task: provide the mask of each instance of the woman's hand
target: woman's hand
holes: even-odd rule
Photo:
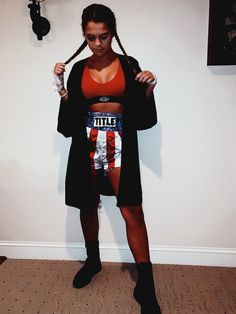
[[[135,80],[136,80],[141,83],[146,83],[152,85],[154,85],[155,86],[157,82],[156,80],[156,76],[151,72],[147,70],[139,72],[135,78]]]
[[[59,76],[64,74],[65,70],[65,64],[63,63],[56,63],[53,70],[54,74]]]
[[[147,98],[149,99],[152,94],[153,90],[155,87],[157,83],[157,80],[155,75],[151,72],[147,70],[139,72],[135,78],[135,80],[136,80],[141,83],[145,83],[147,84],[146,93]]]

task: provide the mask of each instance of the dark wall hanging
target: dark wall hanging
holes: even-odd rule
[[[208,52],[207,65],[236,65],[236,0],[210,0],[209,19],[208,47]]]
[[[37,39],[40,40],[42,40],[44,36],[48,34],[50,30],[50,25],[49,21],[45,18],[41,16],[40,11],[40,2],[45,1],[43,0],[37,0],[39,1],[34,0],[30,0],[32,3],[28,5],[28,7],[30,10],[30,16],[33,23],[32,22],[32,26],[33,32],[37,35]]]

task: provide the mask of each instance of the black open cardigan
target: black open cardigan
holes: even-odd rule
[[[87,58],[74,64],[68,78],[67,84],[68,94],[68,102],[64,103],[63,99],[61,100],[59,113],[57,130],[66,137],[72,137],[70,150],[67,167],[66,179],[65,204],[71,206],[83,209],[89,209],[95,206],[96,202],[93,191],[91,171],[89,157],[88,141],[86,131],[85,118],[86,114],[89,109],[85,104],[85,100],[81,90],[81,82],[83,71]],[[125,75],[126,84],[125,91],[125,99],[123,105],[122,157],[121,162],[121,169],[119,185],[119,191],[117,199],[117,206],[134,206],[142,204],[142,195],[138,151],[137,130],[142,130],[150,128],[157,123],[157,115],[153,93],[147,101],[146,92],[146,85],[138,82],[134,80],[134,74],[132,69],[123,55],[118,55]],[[114,195],[110,185],[106,177],[101,176],[100,185],[100,193],[106,195]],[[133,57],[129,57],[139,73],[141,70],[138,63]]]

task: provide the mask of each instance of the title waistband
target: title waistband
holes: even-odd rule
[[[122,131],[122,114],[103,112],[88,112],[86,118],[86,126],[91,128],[95,128],[99,130],[108,131]]]

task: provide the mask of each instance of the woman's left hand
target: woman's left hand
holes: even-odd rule
[[[156,76],[151,72],[147,70],[139,72],[135,78],[135,80],[136,80],[141,83],[146,83],[154,87],[155,86],[157,82],[156,80]]]

